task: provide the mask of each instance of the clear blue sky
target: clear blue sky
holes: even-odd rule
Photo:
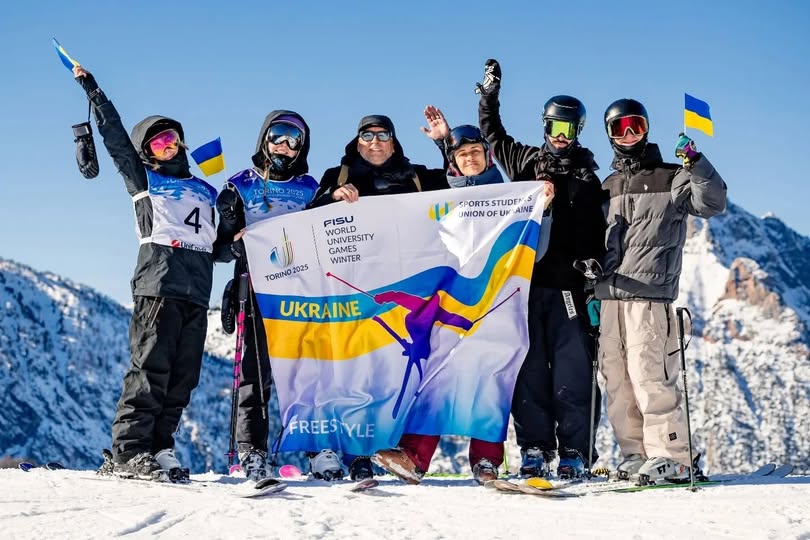
[[[615,99],[631,96],[645,103],[651,116],[651,137],[670,159],[681,124],[684,91],[710,103],[715,126],[714,139],[697,132],[692,135],[728,182],[730,199],[757,215],[773,212],[802,234],[810,235],[810,180],[804,158],[810,151],[808,91],[810,87],[810,3],[749,1],[697,2],[587,1],[451,2],[427,1],[389,2],[171,1],[170,2],[56,1],[9,2],[0,19],[0,44],[4,53],[0,91],[3,125],[0,135],[0,255],[89,284],[123,302],[130,303],[129,281],[138,254],[131,205],[119,174],[101,146],[101,176],[88,182],[75,167],[71,125],[82,121],[87,111],[84,94],[58,59],[50,43],[53,36],[90,71],[117,106],[128,129],[149,114],[165,114],[182,121],[191,148],[221,136],[229,175],[248,167],[260,124],[268,111],[282,107],[299,111],[312,126],[311,172],[318,180],[325,168],[336,165],[361,116],[378,112],[392,117],[407,155],[415,162],[440,167],[440,155],[419,129],[425,104],[440,106],[452,124],[477,123],[477,96],[472,92],[487,57],[497,58],[503,67],[502,116],[507,129],[522,143],[542,143],[540,112],[548,96],[565,93],[580,97],[590,113],[581,141],[595,152],[604,179],[612,156],[602,123],[604,108]],[[218,264],[213,304],[232,268]],[[208,180],[219,188],[226,176],[218,174]]]

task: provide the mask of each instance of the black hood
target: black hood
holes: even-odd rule
[[[308,154],[310,147],[310,128],[301,115],[295,112],[287,110],[274,110],[267,115],[261,127],[257,141],[254,155],[252,157],[252,161],[255,166],[263,171],[267,168],[266,159],[264,152],[266,134],[271,124],[281,116],[291,116],[298,120],[303,127],[304,133],[304,142],[290,168],[290,177],[306,174],[309,170],[307,160]]]
[[[130,138],[144,164],[150,168],[162,174],[178,178],[187,178],[191,176],[188,158],[184,147],[179,147],[176,156],[167,161],[158,161],[146,151],[144,146],[147,141],[160,132],[170,129],[176,130],[180,136],[181,141],[185,144],[185,138],[182,126],[179,122],[170,118],[158,115],[154,115],[146,118],[132,128]]]

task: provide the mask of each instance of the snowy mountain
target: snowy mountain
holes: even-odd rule
[[[705,451],[704,466],[708,473],[752,469],[766,461],[791,462],[798,472],[810,473],[810,342],[810,239],[797,234],[771,215],[759,219],[731,203],[726,214],[708,221],[690,219],[679,305],[688,306],[693,318],[693,338],[687,351],[689,398],[698,450]],[[109,428],[128,359],[127,329],[130,312],[122,306],[86,286],[0,258],[0,455],[39,460],[60,459],[77,468],[93,468],[99,463],[98,450],[109,445]],[[217,309],[211,311],[202,378],[178,433],[178,453],[195,470],[223,470],[227,439],[234,338],[222,333]],[[466,442],[459,437],[445,437],[433,464],[435,470],[466,471]],[[619,457],[609,425],[603,417],[598,444],[605,466]],[[513,469],[519,458],[515,444],[510,444],[508,457]],[[279,433],[278,413],[271,410],[271,433]]]

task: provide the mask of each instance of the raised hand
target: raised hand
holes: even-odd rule
[[[420,126],[420,130],[426,135],[435,141],[443,140],[449,135],[450,131],[449,125],[441,110],[432,105],[428,105],[424,110],[424,115],[429,127],[427,128]]]
[[[692,164],[699,158],[700,154],[696,149],[694,141],[683,133],[680,133],[675,152],[676,157],[681,158],[685,167],[688,167]]]
[[[476,83],[476,93],[486,96],[498,94],[500,89],[501,73],[501,69],[497,60],[493,59],[489,59],[485,62],[484,71],[483,83]]]

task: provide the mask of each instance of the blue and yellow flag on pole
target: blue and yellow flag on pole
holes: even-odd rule
[[[65,50],[59,43],[55,38],[52,38],[52,42],[61,61],[66,68],[72,72],[73,68],[77,65],[79,65],[78,62],[71,58]]]
[[[209,176],[224,170],[225,166],[221,142],[220,137],[203,145],[191,152],[191,156],[198,165],[205,176]]]
[[[685,128],[689,127],[697,129],[703,132],[709,136],[713,136],[713,123],[711,118],[709,104],[685,93],[684,124]]]

